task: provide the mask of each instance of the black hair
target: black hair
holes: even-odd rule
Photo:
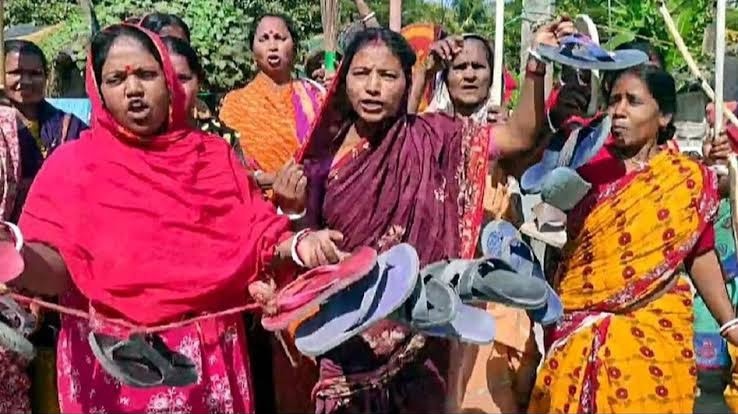
[[[5,56],[11,53],[27,54],[37,56],[41,61],[43,69],[45,75],[48,74],[48,62],[45,55],[40,47],[31,41],[19,39],[12,39],[4,42]]]
[[[293,47],[295,52],[297,52],[299,46],[300,40],[299,36],[295,28],[295,26],[291,18],[284,14],[271,12],[259,15],[254,21],[253,28],[250,32],[248,37],[249,47],[253,50],[254,43],[256,35],[257,28],[261,21],[268,17],[275,18],[282,20],[287,28],[293,42]]]
[[[96,81],[99,87],[101,82],[103,65],[107,59],[110,49],[114,42],[120,37],[129,37],[137,41],[144,46],[147,51],[156,59],[160,66],[162,66],[162,59],[156,46],[152,40],[142,31],[132,26],[131,25],[112,25],[98,33],[92,38],[90,46],[90,51],[92,58],[93,69]]]
[[[190,37],[191,35],[189,26],[177,15],[158,12],[154,12],[145,16],[139,24],[144,28],[158,34],[166,27],[173,26],[180,28],[186,35],[187,42],[190,42]]]
[[[674,118],[677,108],[677,97],[675,80],[668,72],[663,69],[651,64],[644,64],[627,69],[614,73],[611,79],[611,85],[614,86],[619,78],[626,74],[635,75],[645,84],[649,92],[656,102],[662,115],[671,115],[672,117],[668,125],[659,133],[658,144],[663,144],[674,136],[676,129],[674,125]],[[606,102],[610,102],[611,88],[605,92]]]
[[[647,54],[650,60],[655,60],[658,65],[666,71],[666,62],[664,56],[659,49],[655,47],[649,42],[645,40],[634,40],[629,42],[624,43],[618,46],[615,50],[621,50],[632,49],[641,51]]]
[[[356,54],[367,45],[374,42],[379,42],[385,44],[398,59],[407,80],[408,88],[412,79],[412,69],[416,61],[416,55],[413,49],[407,41],[401,34],[385,28],[380,27],[378,28],[368,28],[356,33],[346,50],[340,72],[337,76],[345,82],[349,67]]]
[[[197,53],[189,43],[179,38],[168,36],[166,36],[161,39],[171,54],[179,55],[185,58],[191,70],[198,78],[200,82],[205,82],[205,73]]]

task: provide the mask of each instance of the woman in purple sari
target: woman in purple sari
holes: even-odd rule
[[[359,246],[368,245],[382,251],[402,241],[416,246],[422,265],[446,258],[472,257],[475,252],[483,213],[482,200],[487,161],[491,158],[510,158],[534,147],[537,132],[545,120],[543,83],[545,65],[533,58],[529,59],[518,111],[503,125],[481,127],[445,114],[407,115],[406,110],[415,55],[402,36],[386,29],[367,29],[357,35],[347,50],[336,81],[302,155],[310,182],[308,218],[313,226],[335,228],[345,234],[341,248],[350,251]],[[319,358],[320,379],[314,390],[317,413],[446,412],[450,406],[445,388],[449,351],[448,342],[429,340],[389,321],[382,321],[362,334]],[[538,43],[556,44],[557,35],[572,31],[570,22],[559,21],[543,28],[535,35]],[[441,59],[450,59],[454,53],[450,50]]]
[[[56,147],[64,142],[78,138],[81,131],[86,128],[85,124],[76,117],[57,109],[45,101],[45,89],[48,73],[47,61],[41,49],[33,43],[25,40],[10,40],[5,42],[5,94],[11,106],[16,109],[17,117],[17,142],[20,162],[18,171],[19,181],[14,197],[15,201],[8,219],[13,222],[17,221],[28,189],[44,161]]]

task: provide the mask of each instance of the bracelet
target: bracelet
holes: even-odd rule
[[[721,332],[721,336],[724,337],[728,334],[727,333],[737,328],[738,328],[738,323],[727,328],[725,331]]]
[[[280,208],[282,207],[277,206],[277,211],[278,215],[283,215],[288,217],[290,221],[295,221],[303,219],[306,215],[306,208],[304,208],[302,212],[298,213],[291,214],[287,214]]]
[[[14,224],[10,222],[5,221],[1,221],[3,225],[9,229],[13,236],[15,240],[15,249],[20,252],[24,245],[24,239],[19,227]]]
[[[291,257],[294,263],[300,267],[305,268],[306,267],[305,263],[301,260],[297,251],[297,246],[302,239],[310,232],[310,229],[303,229],[295,234],[292,241],[291,246]]]
[[[721,336],[723,336],[726,332],[734,327],[738,326],[738,318],[733,318],[727,322],[722,325],[719,330]]]

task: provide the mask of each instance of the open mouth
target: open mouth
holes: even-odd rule
[[[267,56],[267,62],[270,66],[274,67],[279,66],[281,62],[281,58],[279,55],[271,54]]]
[[[129,115],[133,118],[141,118],[145,117],[148,113],[150,108],[143,100],[139,99],[134,99],[129,102],[127,108]]]
[[[365,99],[358,102],[363,110],[368,113],[377,113],[381,112],[384,106],[382,102],[378,100],[369,99]]]

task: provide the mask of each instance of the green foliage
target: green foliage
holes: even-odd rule
[[[11,0],[5,2],[5,23],[8,25],[14,25],[24,23],[30,23],[38,26],[51,25],[61,22],[74,13],[77,6],[76,0]]]

